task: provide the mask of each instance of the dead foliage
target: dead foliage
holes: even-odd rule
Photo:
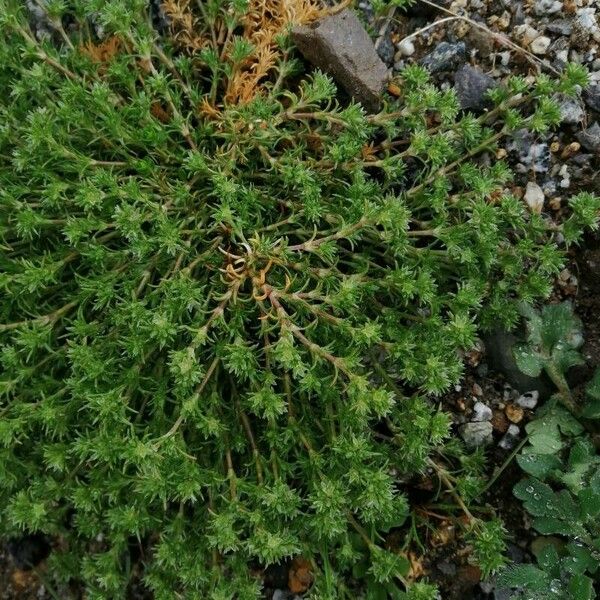
[[[200,29],[199,21],[190,7],[190,0],[165,0],[162,4],[162,8],[169,19],[171,24],[171,31],[175,40],[180,47],[192,52],[197,52],[205,46],[207,41]]]
[[[244,67],[236,70],[229,82],[225,97],[226,101],[234,104],[245,103],[252,99],[257,92],[260,84],[275,68],[280,54],[276,42],[277,36],[285,32],[290,25],[305,24],[313,21],[326,12],[317,0],[251,0],[249,10],[244,20],[244,37],[250,41],[255,48],[254,54]]]
[[[313,582],[314,577],[311,563],[303,557],[295,557],[292,563],[288,576],[288,584],[289,590],[293,593],[298,594],[306,592]]]
[[[319,0],[250,0],[248,10],[241,22],[241,35],[253,45],[253,52],[242,64],[234,65],[233,71],[226,84],[223,96],[225,103],[232,105],[245,104],[261,92],[261,85],[275,70],[282,53],[275,40],[292,25],[308,23],[327,13],[331,9],[325,9]],[[197,10],[192,8],[189,0],[164,0],[163,9],[171,21],[172,34],[179,47],[193,54],[205,47],[214,47],[223,61],[229,56],[233,35],[223,22],[216,22],[211,32],[202,27],[205,20]]]
[[[166,124],[166,123],[170,122],[171,118],[170,112],[164,108],[164,107],[159,101],[154,101],[151,105],[150,110],[151,114],[157,119],[161,122]]]
[[[107,64],[119,53],[122,47],[122,40],[117,36],[111,36],[99,43],[89,42],[81,46],[80,50],[96,64]]]

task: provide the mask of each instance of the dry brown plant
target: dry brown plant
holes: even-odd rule
[[[282,53],[276,42],[277,36],[285,32],[288,27],[297,24],[306,24],[331,11],[322,4],[321,0],[250,0],[248,11],[241,21],[242,30],[241,34],[253,45],[253,52],[242,64],[235,65],[232,73],[225,87],[223,98],[225,104],[236,105],[247,103],[263,90],[261,86],[274,71]],[[190,0],[164,0],[162,7],[171,22],[171,29],[173,37],[179,47],[193,54],[207,46],[212,46],[222,59],[227,59],[232,42],[233,32],[228,29],[222,20],[215,23],[211,32],[202,27],[206,20],[203,15],[196,15],[190,4]],[[218,110],[212,102],[212,110]]]
[[[119,37],[115,36],[110,36],[105,40],[97,44],[90,41],[88,43],[81,46],[81,51],[91,59],[94,63],[103,64],[110,62],[118,53],[121,49],[122,43]]]
[[[233,104],[248,103],[260,90],[260,85],[272,71],[277,64],[280,53],[276,43],[276,38],[292,25],[310,23],[327,12],[318,0],[251,0],[248,12],[244,20],[244,36],[254,45],[255,50],[247,64],[235,71],[233,76],[229,81],[225,97],[226,102]]]
[[[203,48],[208,41],[199,30],[198,18],[194,14],[190,6],[190,0],[165,0],[162,4],[163,10],[170,21],[171,25],[171,31],[178,46],[192,52],[196,52]]]

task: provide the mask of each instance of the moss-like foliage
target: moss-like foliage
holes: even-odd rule
[[[542,130],[559,120],[557,108],[547,97],[556,88],[543,78],[530,90],[518,78],[493,95],[497,108],[480,117],[460,114],[454,93],[436,89],[421,68],[408,68],[397,83],[402,94],[374,116],[337,95],[333,82],[322,73],[307,73],[282,31],[269,39],[269,68],[256,78],[256,46],[244,34],[259,9],[240,1],[200,0],[189,24],[199,23],[195,48],[182,46],[180,21],[161,38],[140,0],[46,1],[47,37],[38,40],[19,1],[0,3],[0,277],[0,531],[9,536],[21,530],[45,532],[58,540],[49,564],[54,578],[84,580],[89,599],[125,597],[133,548],[143,547],[144,579],[157,598],[259,598],[258,568],[299,554],[313,563],[312,598],[358,597],[361,583],[350,594],[347,573],[362,572],[364,579],[405,590],[406,561],[386,545],[386,532],[401,525],[408,509],[401,482],[426,466],[429,454],[448,434],[448,418],[426,398],[446,390],[461,378],[463,352],[475,346],[478,324],[512,324],[519,318],[515,298],[529,303],[548,294],[563,257],[554,240],[576,241],[584,224],[594,225],[598,206],[592,195],[577,196],[571,218],[559,231],[509,193],[510,170],[492,154],[496,142],[516,126]],[[585,77],[573,67],[558,84],[568,93]],[[255,93],[231,94],[234,78],[254,81]],[[431,598],[431,587],[420,583],[410,594]]]

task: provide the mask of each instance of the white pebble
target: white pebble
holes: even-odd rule
[[[531,410],[537,405],[539,397],[539,391],[535,390],[526,393],[520,396],[516,401],[517,404],[523,408]]]
[[[502,449],[509,450],[515,446],[517,441],[520,434],[520,428],[514,424],[509,426],[508,430],[499,443],[499,445]]]
[[[399,43],[397,47],[400,52],[403,56],[409,56],[413,55],[415,51],[415,47],[411,39],[404,39]]]
[[[547,51],[551,43],[551,39],[545,36],[539,36],[531,42],[530,46],[531,50],[534,54],[542,55],[546,54]]]
[[[532,213],[540,214],[543,208],[545,198],[544,193],[540,186],[534,182],[528,182],[524,198]]]
[[[565,163],[561,168],[559,172],[559,174],[561,178],[560,184],[561,188],[569,188],[570,186],[570,175],[568,169],[568,167]]]
[[[479,401],[474,404],[473,409],[473,415],[471,420],[474,422],[490,421],[493,415],[491,408],[482,402]]]

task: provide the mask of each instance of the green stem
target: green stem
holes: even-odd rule
[[[561,403],[576,417],[580,417],[580,411],[574,401],[568,384],[563,374],[551,360],[546,365],[545,369],[552,382],[554,383],[558,390],[558,397]]]
[[[500,467],[489,480],[485,487],[482,490],[479,495],[480,496],[487,492],[494,484],[500,476],[505,470],[515,457],[528,441],[528,437],[525,437],[515,448]]]

